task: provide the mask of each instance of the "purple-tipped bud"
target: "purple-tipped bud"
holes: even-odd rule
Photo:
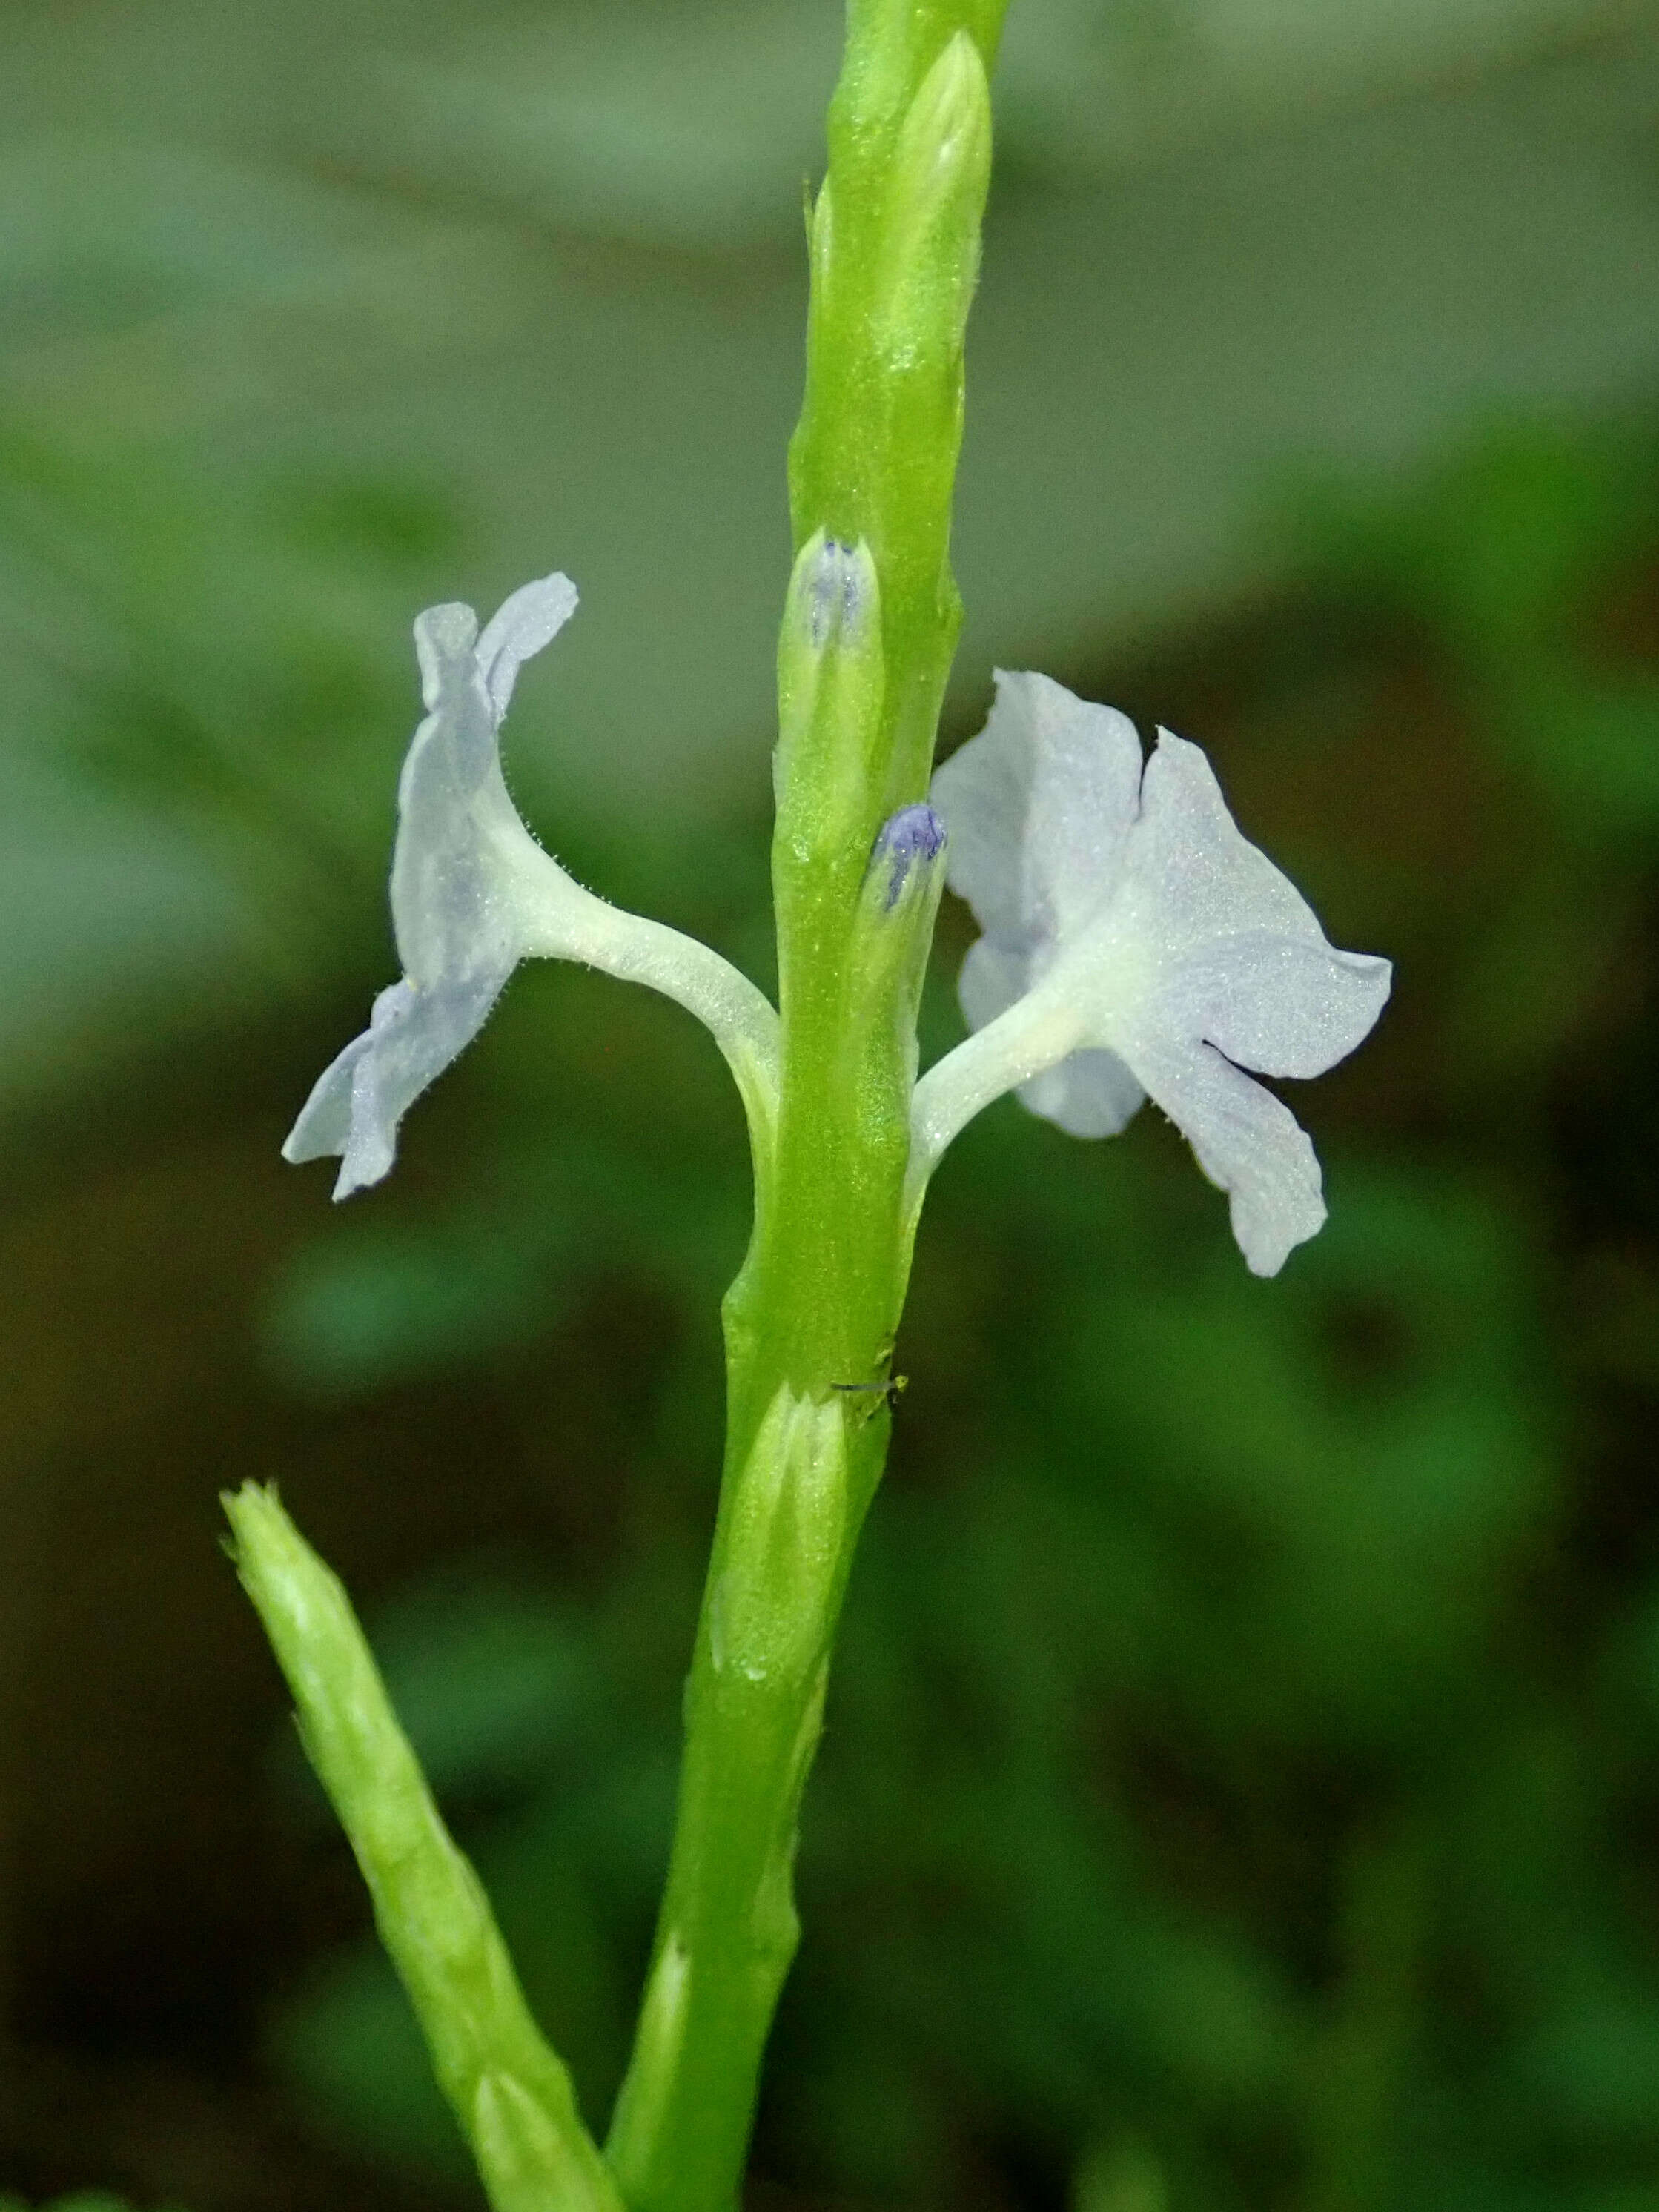
[[[874,840],[856,905],[851,947],[851,987],[854,1000],[872,1020],[894,1022],[900,1051],[914,1080],[916,1010],[945,876],[946,829],[943,818],[927,803],[919,802],[901,808],[883,823]]]
[[[926,802],[916,802],[898,811],[883,824],[875,839],[869,865],[869,878],[884,879],[884,911],[891,911],[897,902],[915,867],[926,871],[942,854],[946,838],[945,826],[940,816]]]
[[[869,559],[860,548],[825,537],[809,563],[805,578],[805,611],[809,643],[816,651],[823,651],[833,637],[856,638],[860,634],[870,596],[866,583]]]

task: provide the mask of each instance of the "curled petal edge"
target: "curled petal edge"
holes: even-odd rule
[[[1326,1218],[1320,1169],[1312,1145],[1288,1108],[1208,1039],[1180,1034],[1143,1018],[1114,1028],[1108,1045],[1075,1004],[1064,963],[936,1063],[917,1085],[913,1100],[907,1206],[913,1225],[932,1173],[950,1143],[973,1116],[1009,1090],[1073,1134],[1115,1133],[1132,1115],[1140,1088],[1180,1127],[1207,1178],[1229,1194],[1232,1231],[1253,1273],[1276,1274],[1291,1249],[1316,1233]],[[1369,1019],[1338,1048],[1328,1036],[1315,1073],[1334,1064],[1367,1032],[1388,991],[1389,963],[1326,948],[1332,958],[1364,970],[1353,978],[1376,1000]],[[1097,1053],[1112,1064],[1098,1099],[1063,1079],[1085,1075]]]
[[[1227,1194],[1232,1232],[1250,1272],[1264,1278],[1277,1274],[1293,1248],[1316,1235],[1327,1218],[1320,1165],[1311,1141],[1285,1103],[1207,1042],[1191,1043],[1175,1036],[1144,1034],[1125,1042],[1124,1054],[1150,1096],[1180,1128],[1206,1178]]]
[[[403,979],[376,995],[369,1028],[347,1045],[319,1077],[281,1150],[291,1164],[337,1155],[343,1162],[332,1194],[337,1202],[385,1178],[394,1164],[399,1125],[410,1106],[477,1036],[518,963],[424,986]],[[710,1031],[728,1064],[743,1100],[757,1159],[769,1152],[775,1129],[778,1090],[778,1027],[776,1012],[756,986],[708,945],[652,920],[609,905],[571,883],[562,872],[557,926],[531,933],[518,956],[564,958],[655,989],[694,1013]]]

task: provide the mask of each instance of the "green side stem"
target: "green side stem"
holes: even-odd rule
[[[492,2212],[624,2212],[614,2179],[580,2120],[569,2075],[535,2025],[477,1873],[448,1835],[342,1584],[295,1529],[273,1491],[250,1483],[224,1498],[240,1577],[261,1619],[291,1691],[305,1749],[346,1832],[374,1902],[377,1928],[425,2035],[439,2083],[472,2151]]]
[[[789,468],[798,570],[781,659],[781,728],[774,881],[779,921],[781,1075],[775,1139],[758,1150],[756,1234],[724,1307],[728,1367],[727,1443],[716,1531],[685,1700],[686,1743],[670,1870],[637,2039],[606,2151],[631,2212],[733,2212],[739,2197],[765,2042],[799,1935],[791,1880],[799,1803],[821,1730],[831,1643],[858,1534],[884,1468],[890,1423],[885,1387],[910,1261],[903,1194],[915,1060],[915,1002],[933,909],[910,916],[898,951],[879,943],[880,912],[863,892],[874,836],[889,815],[924,794],[960,611],[948,560],[950,503],[962,423],[962,337],[975,277],[990,144],[984,86],[1006,0],[849,0],[846,61],[830,113],[829,179],[811,216],[812,289],[805,400]],[[877,589],[819,659],[844,660],[803,686],[799,600],[819,534],[870,556]],[[879,623],[873,659],[860,625]]]

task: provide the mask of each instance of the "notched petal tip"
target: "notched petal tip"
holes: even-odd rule
[[[366,1040],[359,1037],[319,1076],[281,1148],[281,1157],[291,1164],[304,1164],[322,1158],[339,1156],[349,1139],[350,1112],[349,1060],[358,1054]]]
[[[557,571],[514,591],[480,633],[476,611],[463,603],[447,603],[422,611],[413,626],[427,710],[436,711],[448,684],[470,682],[475,674],[483,684],[492,720],[498,726],[507,712],[520,665],[550,643],[576,609],[579,595],[570,578]]]
[[[550,909],[563,913],[576,889],[526,829],[507,790],[500,761],[500,726],[521,663],[547,643],[574,611],[578,594],[568,578],[557,572],[513,592],[476,641],[471,641],[471,611],[453,607],[429,610],[416,624],[429,709],[406,755],[399,782],[399,822],[392,872],[392,907],[400,958],[405,975],[424,988],[462,973],[514,964],[546,923]]]
[[[1126,853],[1125,893],[1140,908],[1168,956],[1183,955],[1248,932],[1267,933],[1324,945],[1327,941],[1311,908],[1280,869],[1239,830],[1212,768],[1200,747],[1161,727],[1142,781],[1140,819]]]
[[[337,1203],[359,1189],[380,1180],[389,1172],[395,1157],[395,1129],[383,1133],[368,1125],[356,1099],[355,1078],[357,1069],[376,1042],[372,1028],[352,1041],[325,1071],[314,1086],[282,1148],[282,1157],[291,1164],[302,1164],[325,1158],[338,1158],[342,1163],[331,1194]]]

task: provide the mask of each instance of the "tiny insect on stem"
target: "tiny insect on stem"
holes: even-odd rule
[[[834,1390],[849,1395],[867,1395],[873,1400],[866,1415],[866,1420],[873,1418],[880,1401],[884,1401],[890,1411],[896,1410],[900,1395],[908,1386],[908,1376],[899,1375],[883,1377],[869,1382],[836,1382],[830,1386]]]

